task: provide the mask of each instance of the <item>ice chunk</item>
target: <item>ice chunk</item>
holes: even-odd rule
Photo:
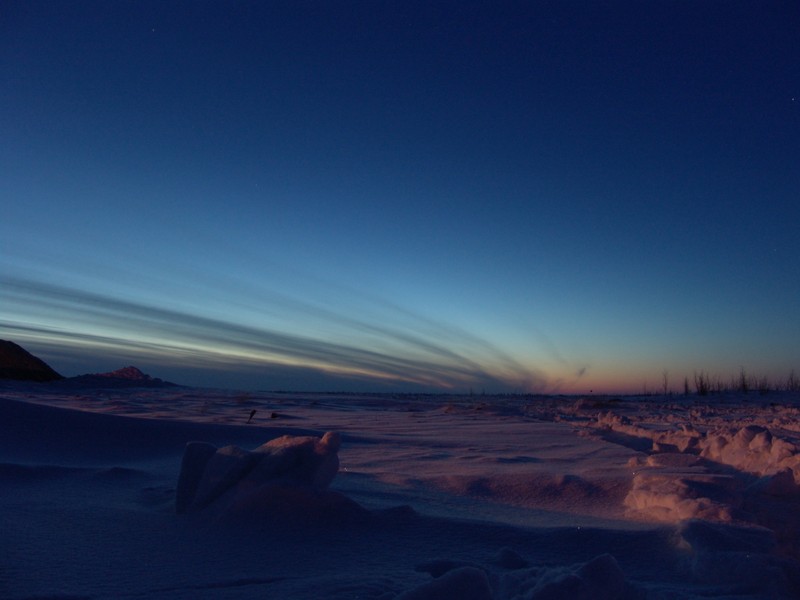
[[[194,510],[199,510],[209,505],[226,491],[235,485],[256,464],[253,455],[249,452],[235,446],[226,446],[216,451],[207,463],[190,508]]]
[[[180,514],[187,511],[195,496],[206,466],[218,449],[211,444],[200,442],[189,442],[185,449],[182,461],[176,495],[176,512]]]
[[[338,472],[339,463],[338,452],[341,443],[339,435],[334,432],[328,432],[321,438],[309,436],[283,436],[270,441],[256,449],[253,453],[263,455],[247,477],[250,482],[256,483],[270,480],[307,486],[313,489],[326,489]]]
[[[247,451],[232,445],[218,449],[208,444],[193,442],[187,445],[182,462],[176,495],[176,513],[199,511],[214,503],[224,495],[235,495],[237,505],[251,505],[246,496],[264,498],[269,492],[261,488],[298,488],[315,491],[324,491],[337,474],[339,465],[338,452],[341,443],[338,434],[329,431],[321,438],[310,436],[283,436],[267,442],[253,451]]]

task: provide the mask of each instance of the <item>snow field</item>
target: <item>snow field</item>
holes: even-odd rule
[[[649,399],[498,398],[494,399],[320,395],[238,394],[216,390],[67,390],[33,384],[0,389],[0,515],[5,553],[0,568],[0,597],[185,598],[349,598],[402,599],[457,598],[506,599],[599,598],[793,598],[799,594],[796,412],[793,398],[756,404],[732,397],[716,404]]]

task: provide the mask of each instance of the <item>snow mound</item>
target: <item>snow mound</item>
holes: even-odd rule
[[[468,566],[458,568],[448,572],[439,578],[396,596],[395,600],[440,600],[446,598],[458,598],[462,600],[493,600],[494,597],[490,588],[486,572],[476,567]]]
[[[730,488],[736,484],[731,477],[726,475],[699,473],[685,473],[656,469],[641,471],[634,476],[631,489],[625,499],[624,503],[630,515],[654,520],[672,522],[695,518],[700,518],[729,523],[734,518],[731,504],[735,502],[735,493]]]
[[[582,514],[602,513],[610,506],[618,505],[622,499],[620,490],[614,482],[593,481],[577,474],[552,472],[527,472],[521,471],[513,473],[499,473],[483,475],[455,474],[432,478],[428,481],[439,489],[461,496],[477,498],[515,506],[556,510],[567,510]]]
[[[800,576],[795,563],[775,554],[777,544],[774,532],[762,527],[740,527],[698,520],[690,520],[681,524],[678,529],[677,546],[686,552],[688,570],[695,581],[708,585],[725,586],[730,593],[745,593],[756,588],[764,597],[775,598],[794,597],[800,590]]]
[[[584,564],[571,567],[535,568],[505,574],[501,580],[497,597],[502,599],[523,598],[534,600],[629,600],[640,597],[640,592],[625,582],[625,576],[615,558],[609,554],[602,554]]]
[[[442,571],[449,561],[436,561],[436,569],[432,569],[430,564],[417,569],[431,572],[437,579],[398,595],[395,600],[439,600],[445,598],[455,598],[471,600],[515,600],[519,599],[534,600],[633,600],[642,596],[640,591],[626,581],[625,575],[614,557],[609,554],[602,554],[587,562],[569,567],[538,567],[524,568],[520,566],[508,572],[495,574],[476,565],[461,565],[453,560],[451,570]]]
[[[249,452],[234,445],[218,448],[205,442],[190,442],[185,448],[176,494],[176,510],[178,514],[199,512],[212,507],[221,512],[251,512],[267,509],[273,512],[284,513],[292,511],[348,507],[354,509],[357,505],[339,494],[326,490],[338,471],[339,465],[338,452],[341,442],[338,433],[328,432],[323,437],[285,435],[272,440]]]

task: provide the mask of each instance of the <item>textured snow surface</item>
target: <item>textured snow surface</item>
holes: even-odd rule
[[[606,398],[401,396],[268,394],[189,389],[67,389],[54,384],[5,384],[0,389],[0,598],[352,598],[397,599],[800,598],[800,496],[798,492],[798,398],[787,395],[687,398]]]

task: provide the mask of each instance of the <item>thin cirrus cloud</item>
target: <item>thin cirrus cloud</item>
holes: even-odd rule
[[[164,364],[207,365],[221,370],[244,369],[301,378],[313,372],[321,385],[320,374],[329,374],[333,381],[348,379],[372,382],[383,387],[394,385],[436,390],[480,388],[496,391],[541,391],[547,387],[546,377],[539,371],[527,368],[479,337],[441,323],[434,323],[405,310],[404,318],[415,322],[412,328],[400,328],[341,315],[335,311],[299,301],[292,306],[295,312],[335,326],[337,330],[350,332],[347,343],[309,334],[303,335],[165,308],[105,295],[22,278],[3,278],[1,295],[27,317],[0,323],[5,330],[63,349],[70,346],[105,348],[117,354],[149,357]],[[58,315],[57,321],[48,319],[48,315]]]

